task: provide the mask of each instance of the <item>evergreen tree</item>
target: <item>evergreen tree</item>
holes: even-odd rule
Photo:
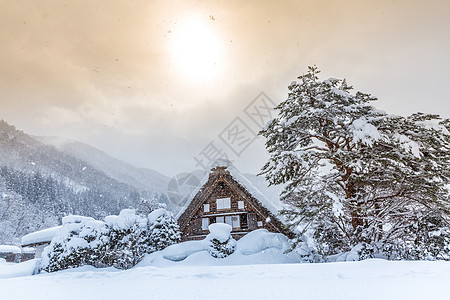
[[[149,224],[148,225],[149,237],[148,242],[149,246],[148,253],[162,250],[167,247],[173,244],[181,242],[181,237],[178,224],[172,213],[162,208],[159,208],[148,215]]]
[[[267,138],[266,146],[271,158],[261,170],[271,184],[287,184],[281,199],[291,206],[284,212],[294,229],[300,228],[300,239],[305,234],[315,242],[317,251],[325,256],[347,251],[356,246],[366,249],[373,248],[375,253],[386,246],[411,243],[420,248],[421,243],[416,232],[405,233],[405,229],[415,222],[420,222],[430,214],[437,216],[444,228],[448,228],[449,204],[447,184],[450,178],[450,136],[448,130],[449,120],[442,121],[436,115],[415,114],[409,117],[391,116],[375,108],[370,104],[377,99],[361,92],[351,93],[352,87],[348,86],[345,80],[331,79],[320,81],[318,77],[319,72],[316,67],[310,67],[308,72],[290,85],[288,98],[277,107],[279,114],[260,134]]]

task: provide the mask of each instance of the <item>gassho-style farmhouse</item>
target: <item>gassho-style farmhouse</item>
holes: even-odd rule
[[[226,223],[231,225],[233,238],[238,239],[247,233],[253,230],[263,228],[272,232],[281,233],[291,237],[292,234],[276,216],[278,209],[242,175],[237,172],[230,173],[226,166],[219,166],[212,169],[208,179],[195,195],[190,202],[178,215],[178,220],[183,241],[190,240],[203,239],[209,233],[208,226],[213,223]]]

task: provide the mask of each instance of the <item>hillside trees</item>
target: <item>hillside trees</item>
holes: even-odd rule
[[[277,107],[280,114],[259,133],[267,139],[266,145],[270,158],[261,171],[271,184],[287,184],[281,198],[288,206],[284,212],[294,230],[299,230],[299,238],[308,239],[323,256],[345,252],[358,245],[362,256],[382,252],[390,258],[413,258],[410,254],[419,248],[426,248],[425,236],[441,237],[442,247],[426,253],[431,257],[449,257],[450,252],[444,241],[448,227],[449,207],[448,185],[450,178],[450,140],[448,120],[441,120],[438,116],[418,113],[407,117],[389,115],[370,105],[376,98],[361,92],[351,93],[352,87],[344,80],[331,78],[320,82],[318,76],[319,72],[316,67],[310,67],[308,72],[290,85],[288,98]],[[435,226],[430,226],[430,220],[434,220]]]
[[[20,242],[20,237],[30,232],[57,225],[64,215],[72,214],[90,216],[98,219],[111,214],[117,214],[121,209],[138,205],[139,201],[146,201],[145,214],[161,206],[156,195],[146,195],[142,191],[131,190],[128,196],[123,197],[103,188],[93,188],[89,189],[77,186],[67,181],[35,171],[27,172],[4,166],[0,166],[0,229],[0,243]]]

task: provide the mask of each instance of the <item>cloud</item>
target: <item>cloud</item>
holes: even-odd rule
[[[59,135],[84,141],[138,165],[152,167],[171,174],[193,167],[193,157],[228,125],[256,95],[263,91],[276,102],[283,101],[287,94],[286,86],[313,63],[323,70],[323,76],[344,77],[359,90],[372,93],[381,98],[378,106],[393,113],[404,114],[418,110],[450,116],[449,93],[446,88],[450,61],[447,57],[450,47],[447,31],[450,25],[448,1],[434,1],[431,5],[419,1],[296,1],[230,1],[214,3],[201,1],[19,1],[0,0],[0,109],[1,117],[32,134]],[[169,50],[172,33],[185,17],[190,15],[200,17],[218,37],[223,48],[223,70],[218,76],[206,82],[192,80],[177,69]],[[265,150],[260,146],[253,156],[263,157]]]

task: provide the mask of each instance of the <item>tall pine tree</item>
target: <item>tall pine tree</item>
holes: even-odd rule
[[[370,104],[377,99],[362,92],[351,93],[352,89],[344,80],[330,78],[321,82],[318,77],[319,72],[316,67],[310,67],[308,72],[290,85],[288,98],[277,107],[279,114],[261,133],[267,139],[266,146],[271,158],[262,171],[271,184],[287,184],[281,199],[289,205],[284,212],[294,229],[298,230],[300,238],[308,236],[319,253],[326,255],[342,253],[358,245],[358,249],[366,249],[371,253],[389,250],[388,256],[406,256],[404,245],[423,246],[414,228],[423,225],[429,217],[438,218],[443,233],[448,226],[449,202],[447,186],[450,178],[450,136],[448,130],[449,120],[441,121],[437,115],[415,114],[409,117],[393,116],[375,108]]]

